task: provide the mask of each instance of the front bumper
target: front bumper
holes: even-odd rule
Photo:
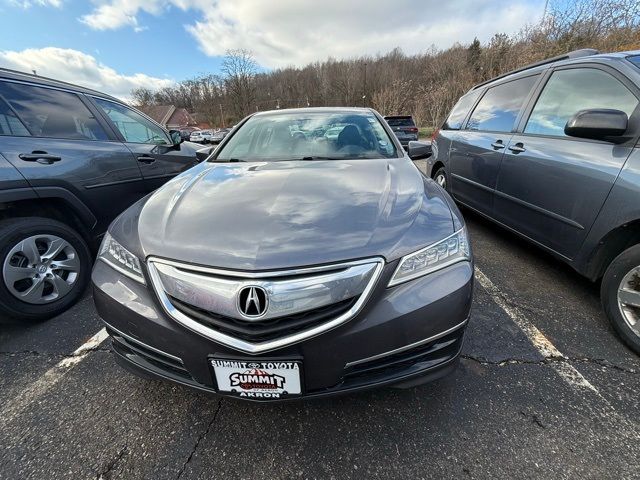
[[[386,265],[370,298],[360,313],[347,323],[311,339],[260,355],[251,356],[252,359],[270,358],[303,360],[303,397],[317,397],[387,385],[408,386],[436,379],[452,371],[457,363],[470,309],[473,285],[473,265],[469,262],[461,262],[429,275],[391,288],[386,287],[396,266],[396,262]],[[94,298],[98,312],[107,325],[118,363],[143,376],[159,377],[202,390],[216,392],[215,383],[208,361],[212,356],[247,359],[248,355],[216,343],[180,325],[165,313],[155,295],[149,287],[121,275],[103,262],[97,261],[93,273]]]

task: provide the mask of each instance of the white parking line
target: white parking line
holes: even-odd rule
[[[509,303],[507,298],[480,269],[476,266],[475,271],[477,280],[480,284],[489,294],[492,298],[509,316],[513,321],[523,332],[534,346],[545,359],[560,360],[549,362],[549,366],[553,368],[566,382],[573,386],[589,389],[598,394],[598,390],[574,367],[566,361],[567,359],[544,335],[534,324],[530,322],[517,306]]]
[[[34,402],[52,387],[59,382],[62,377],[73,367],[85,359],[89,352],[99,347],[103,341],[107,339],[108,335],[104,327],[70,355],[48,370],[36,381],[23,390],[0,410],[0,425],[8,423],[15,418],[26,408]]]

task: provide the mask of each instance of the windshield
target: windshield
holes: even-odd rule
[[[294,113],[272,113],[253,116],[239,128],[217,154],[214,160],[221,161],[259,161],[382,158],[397,157],[397,150],[376,116],[372,112],[344,113],[299,111]]]

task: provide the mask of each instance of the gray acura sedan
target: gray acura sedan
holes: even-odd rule
[[[321,396],[385,385],[406,387],[433,380],[451,372],[457,364],[472,299],[473,269],[470,247],[462,216],[446,192],[432,180],[423,176],[410,159],[424,154],[418,145],[411,147],[407,156],[381,115],[369,109],[313,108],[257,113],[243,120],[204,163],[188,170],[128,209],[110,225],[92,274],[95,304],[108,329],[118,362],[139,375],[170,380],[199,389],[251,400],[275,400]]]

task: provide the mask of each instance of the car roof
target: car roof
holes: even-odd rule
[[[554,67],[595,61],[601,63],[607,63],[607,61],[620,61],[625,59],[630,56],[640,55],[640,50],[636,50],[610,53],[600,53],[596,50],[590,49],[584,49],[567,53],[567,54],[554,57],[523,67],[496,77],[474,86],[469,92],[483,88],[490,87],[496,84],[507,82],[512,80],[544,71],[549,68]]]
[[[372,113],[373,109],[362,107],[305,107],[303,108],[299,108],[281,109],[258,112],[252,115],[255,116],[262,116],[278,114],[303,113],[329,113],[338,114],[342,113],[347,114],[355,114]]]
[[[410,115],[391,115],[387,116],[384,116],[385,119],[412,119],[412,116]]]
[[[16,80],[45,86],[49,86],[67,90],[71,90],[89,95],[102,97],[119,103],[124,103],[119,99],[99,91],[80,86],[70,83],[50,78],[18,71],[4,68],[0,68],[0,79]]]

